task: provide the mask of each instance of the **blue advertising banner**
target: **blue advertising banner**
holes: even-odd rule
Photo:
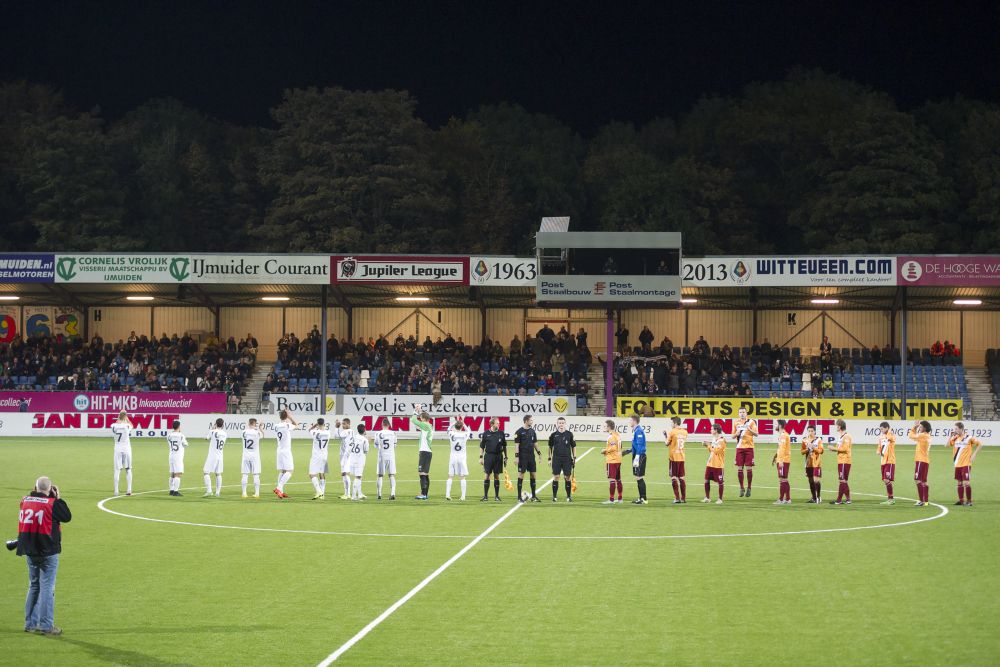
[[[17,283],[54,283],[55,271],[55,254],[5,254],[0,256],[0,282]]]

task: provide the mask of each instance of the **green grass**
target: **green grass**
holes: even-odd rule
[[[346,664],[750,664],[995,664],[1000,638],[992,627],[1000,584],[994,557],[1000,547],[999,450],[983,450],[974,469],[975,508],[956,507],[949,455],[940,447],[932,451],[931,498],[952,511],[938,520],[880,529],[805,534],[703,538],[694,536],[845,528],[910,521],[940,513],[938,508],[913,508],[911,501],[885,507],[873,448],[856,447],[850,507],[808,506],[801,460],[794,461],[792,506],[777,507],[774,469],[758,464],[753,498],[739,499],[730,455],[725,505],[701,505],[704,452],[688,453],[689,505],[672,506],[663,446],[653,446],[649,470],[650,506],[601,506],[607,490],[599,443],[584,443],[579,454],[595,447],[578,465],[577,503],[552,505],[549,488],[539,494],[546,502],[522,508],[340,658]],[[111,492],[111,439],[0,439],[0,497],[12,538],[16,503],[38,474],[48,474],[59,485],[75,516],[64,532],[64,552],[58,579],[56,621],[66,632],[58,640],[23,634],[24,561],[2,551],[0,574],[0,663],[24,664],[28,655],[66,665],[315,665],[511,509],[514,495],[503,491],[506,503],[480,505],[481,476],[471,476],[467,503],[443,502],[447,450],[439,443],[432,470],[432,501],[416,503],[416,449],[409,442],[399,448],[400,501],[374,501],[374,459],[369,459],[366,503],[339,502],[339,478],[331,478],[326,502],[313,502],[307,478],[308,442],[296,440],[292,501],[274,499],[273,440],[264,449],[264,497],[257,501],[239,499],[239,448],[227,447],[224,498],[201,499],[205,443],[194,443],[187,454],[184,498],[166,496],[167,454],[162,440],[134,443],[136,492],[155,491],[107,502],[117,512],[172,521],[306,531],[450,536],[446,537],[385,537],[236,530],[144,521],[112,515],[96,508]],[[912,448],[900,447],[896,495],[913,498]],[[505,539],[520,537],[642,537],[687,536],[679,539]],[[826,456],[824,496],[836,490],[833,456]],[[635,498],[630,468],[625,469],[626,499]],[[767,464],[772,449],[762,446],[757,461]]]

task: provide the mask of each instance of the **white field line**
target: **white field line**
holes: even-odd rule
[[[519,502],[491,525],[414,587],[365,626],[352,637],[319,663],[319,667],[327,667],[360,641],[385,620],[422,590],[517,511],[524,505]],[[578,462],[596,448],[592,447],[577,458]],[[553,482],[550,480],[537,490],[542,490]]]

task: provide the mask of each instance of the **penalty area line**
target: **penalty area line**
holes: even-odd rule
[[[465,546],[365,626],[347,641],[319,663],[318,667],[327,667],[338,659],[411,599],[474,547],[523,506],[519,501],[514,506]],[[592,447],[576,459],[579,461],[596,448]],[[541,491],[553,481],[551,479],[537,490]]]

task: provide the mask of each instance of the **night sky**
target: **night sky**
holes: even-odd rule
[[[172,96],[215,117],[239,123],[269,124],[268,109],[278,103],[284,87],[337,85],[352,89],[406,88],[419,99],[419,115],[435,126],[480,104],[508,101],[555,116],[587,135],[611,119],[641,123],[659,115],[680,115],[705,94],[734,94],[749,81],[781,79],[795,65],[822,68],[890,93],[903,108],[955,95],[1000,102],[1000,2],[873,2],[869,3],[771,2],[606,3],[588,2],[322,2],[34,2],[0,1],[0,79],[53,84],[79,109],[98,107],[112,120],[153,97]]]

